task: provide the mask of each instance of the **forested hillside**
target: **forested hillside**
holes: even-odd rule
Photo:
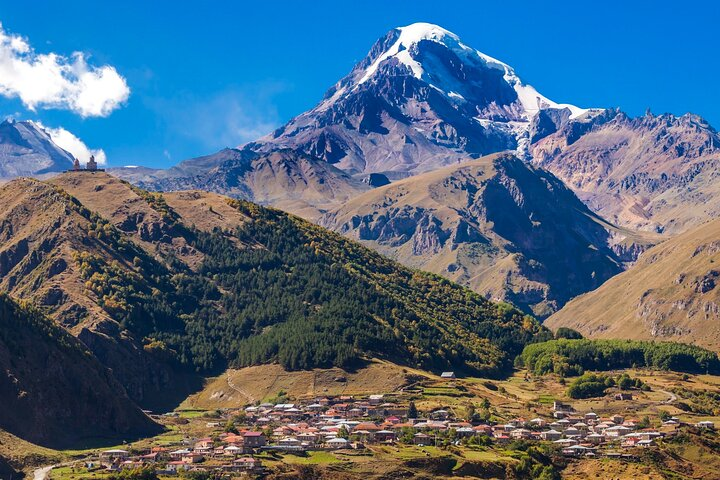
[[[587,370],[605,371],[626,368],[641,368],[645,367],[658,369],[692,373],[707,373],[716,374],[720,373],[720,362],[718,354],[697,346],[673,342],[659,342],[620,340],[559,339],[526,346],[516,362],[538,375],[553,373],[563,376],[570,375],[581,375]]]
[[[434,275],[410,270],[349,240],[282,212],[204,192],[148,193],[101,172],[90,174],[63,174],[46,183],[21,178],[2,187],[3,195],[14,200],[0,212],[0,284],[13,296],[38,305],[83,342],[99,362],[108,367],[133,400],[148,408],[158,408],[158,396],[181,392],[188,375],[210,375],[232,366],[277,362],[289,370],[336,366],[354,369],[373,356],[430,370],[452,369],[496,377],[510,370],[515,355],[529,342],[550,338],[549,332],[534,319],[505,304],[495,304],[462,287]]]
[[[173,195],[140,194],[172,224],[172,230],[204,257],[194,271],[170,253],[159,261],[137,254],[131,270],[84,252],[74,255],[89,289],[96,294],[103,309],[138,338],[144,338],[146,350],[199,372],[214,372],[226,367],[278,362],[290,370],[336,366],[357,368],[364,359],[375,356],[434,370],[452,367],[486,375],[498,375],[509,368],[514,354],[545,330],[535,321],[507,305],[494,305],[468,290],[433,275],[408,270],[363,247],[285,213],[234,200],[225,201],[248,219],[235,229],[200,230],[182,223],[182,218],[172,209]]]
[[[128,397],[109,371],[98,362],[79,341],[54,324],[35,308],[25,305],[19,305],[4,294],[0,294],[0,369],[4,374],[0,376],[0,427],[35,443],[56,446],[87,436],[96,438],[122,433],[127,440],[134,435],[146,435],[161,430]]]

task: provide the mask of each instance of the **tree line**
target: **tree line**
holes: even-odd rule
[[[516,364],[527,368],[532,372],[538,375],[554,373],[564,377],[582,375],[586,370],[603,371],[625,368],[636,368],[645,367],[691,373],[720,373],[720,362],[716,353],[696,346],[674,342],[663,342],[620,340],[561,339],[527,345],[517,359]]]

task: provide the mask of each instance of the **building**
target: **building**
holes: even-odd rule
[[[350,445],[347,439],[337,437],[331,439],[326,442],[326,445],[330,448],[337,449],[346,448]]]
[[[73,168],[70,170],[65,171],[67,172],[89,172],[104,171],[104,169],[99,169],[95,158],[92,154],[86,165],[86,168],[83,169],[78,159],[76,157],[73,162]]]
[[[432,443],[431,437],[429,435],[422,433],[416,433],[413,439],[413,443],[416,445],[428,445]]]
[[[381,430],[375,433],[375,440],[379,442],[394,442],[396,439],[396,433],[392,431],[388,430]]]
[[[243,447],[246,449],[250,449],[259,448],[266,445],[266,439],[265,435],[261,432],[251,431],[247,431],[242,434]]]
[[[541,433],[541,437],[543,440],[552,441],[558,440],[562,437],[562,433],[556,430],[550,429],[552,430],[545,431]]]
[[[100,455],[100,463],[103,467],[108,468],[118,468],[121,463],[127,460],[129,456],[129,452],[125,450],[119,449],[113,449],[102,452]]]

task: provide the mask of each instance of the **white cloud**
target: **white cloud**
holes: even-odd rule
[[[100,165],[105,165],[108,160],[103,149],[91,149],[80,139],[72,133],[62,127],[54,128],[50,128],[45,126],[39,122],[34,122],[48,133],[54,143],[63,149],[69,152],[83,164],[87,163],[91,155],[95,155],[95,161]]]
[[[21,36],[7,33],[0,23],[0,95],[13,98],[18,97],[28,109],[34,111],[38,108],[57,108],[70,110],[84,117],[99,116],[106,116],[127,100],[130,90],[124,78],[111,66],[107,65],[99,67],[88,65],[85,54],[77,51],[68,57],[54,53],[42,54],[35,52],[26,39]]]

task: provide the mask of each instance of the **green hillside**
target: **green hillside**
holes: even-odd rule
[[[366,358],[379,357],[432,370],[453,368],[483,375],[499,375],[509,369],[513,357],[525,344],[547,332],[533,319],[506,305],[497,305],[440,277],[407,269],[355,243],[285,213],[230,199],[226,202],[249,219],[236,229],[203,231],[186,224],[161,195],[139,192],[172,226],[173,231],[204,256],[201,264],[193,272],[170,254],[158,261],[147,255],[136,255],[131,271],[90,254],[75,255],[88,286],[101,300],[101,307],[137,337],[145,339],[145,349],[201,372],[213,372],[226,367],[278,362],[289,370],[336,366],[348,368],[359,366]],[[121,234],[113,229],[104,229],[109,238]]]

